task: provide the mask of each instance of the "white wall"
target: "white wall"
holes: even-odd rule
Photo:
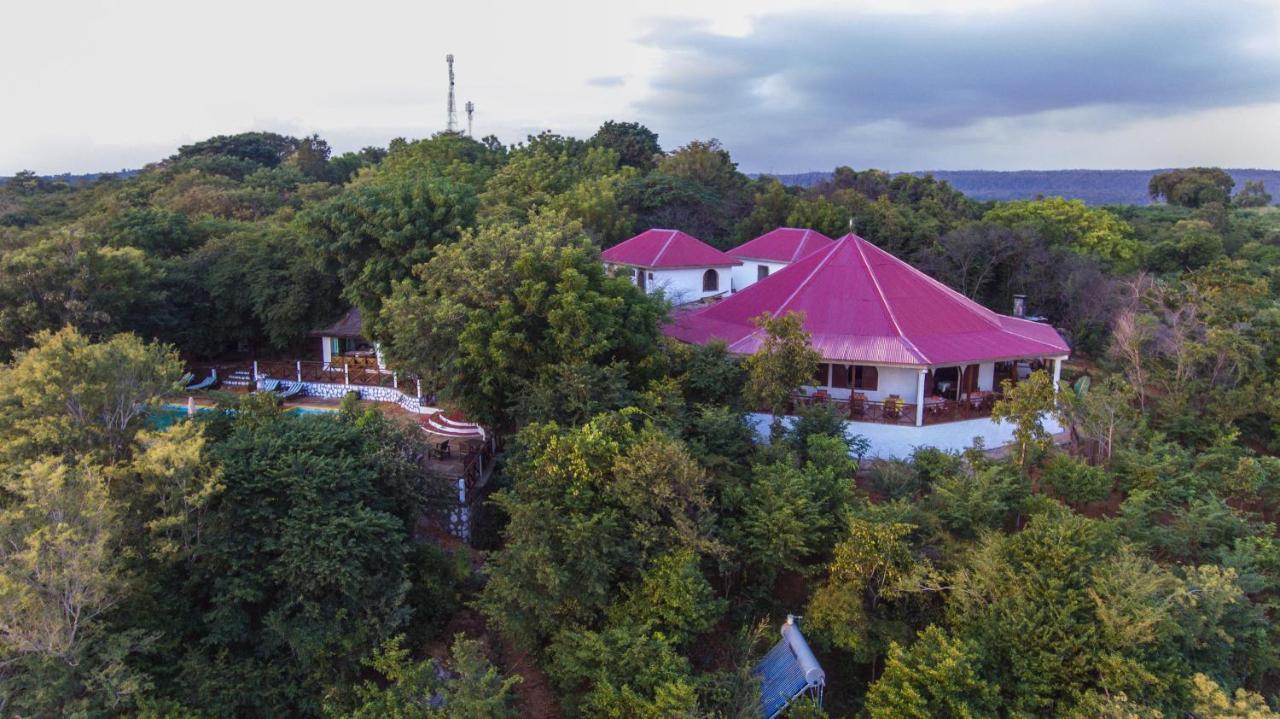
[[[855,390],[865,395],[869,401],[882,401],[893,394],[899,395],[905,402],[914,404],[916,400],[918,369],[899,367],[891,367],[877,366],[878,378],[877,389],[873,391],[869,390]],[[832,397],[843,399],[849,397],[855,389],[824,387]],[[813,386],[804,386],[806,393],[811,393],[817,388]]]
[[[994,362],[979,363],[978,382],[978,390],[990,391],[994,390]]]
[[[743,259],[741,265],[732,267],[732,290],[736,292],[742,290],[758,281],[758,267],[762,265],[769,267],[770,275],[789,265],[788,263],[778,262],[771,262]]]
[[[731,280],[729,267],[720,268],[690,268],[655,270],[649,270],[653,277],[648,283],[648,291],[652,293],[661,288],[669,300],[674,304],[680,304],[729,293]],[[709,269],[718,274],[718,290],[709,292],[703,292],[703,275]]]
[[[849,433],[863,436],[871,443],[866,459],[908,458],[917,447],[930,446],[949,451],[961,451],[972,446],[974,437],[981,437],[987,450],[1000,448],[1012,442],[1014,427],[1011,423],[998,423],[989,418],[926,425],[921,427],[865,422],[846,421]],[[761,440],[768,440],[772,417],[764,413],[752,413],[748,418]],[[1046,415],[1043,419],[1044,426],[1051,435],[1059,435],[1064,431],[1054,416]],[[784,426],[795,422],[795,417],[785,417]]]
[[[624,265],[610,265],[605,264],[617,276],[624,277],[630,275],[633,284],[637,284],[636,273],[646,273],[646,292],[653,293],[661,288],[672,303],[678,305],[710,297],[728,294],[731,289],[731,267],[707,268],[654,269],[635,268]],[[703,292],[703,274],[709,269],[716,272],[718,277],[718,290],[709,292]]]

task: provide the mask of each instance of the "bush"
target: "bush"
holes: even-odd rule
[[[913,452],[911,462],[921,483],[926,487],[930,487],[941,480],[965,475],[965,462],[962,456],[955,452],[950,452],[933,447],[918,447]]]
[[[874,463],[868,474],[868,485],[876,492],[891,500],[913,497],[923,493],[927,487],[911,464],[900,460],[882,460]]]
[[[861,460],[869,448],[869,441],[860,435],[851,435],[842,413],[833,405],[819,403],[799,409],[797,418],[793,425],[787,430],[785,440],[797,454],[802,462],[808,459],[807,452],[809,437],[816,435],[823,435],[839,438],[846,446],[850,454]]]
[[[416,546],[410,555],[408,563],[408,576],[410,587],[406,595],[406,602],[413,611],[406,633],[411,645],[418,646],[437,637],[451,616],[460,608],[462,601],[462,585],[471,572],[465,554],[461,552],[450,554],[434,544],[428,542]]]
[[[1041,479],[1043,485],[1051,488],[1055,496],[1064,501],[1073,504],[1082,504],[1105,500],[1110,493],[1113,485],[1112,478],[1100,467],[1094,467],[1063,454],[1057,454],[1042,466]]]

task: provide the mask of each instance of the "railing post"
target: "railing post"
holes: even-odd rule
[[[255,359],[252,364],[252,368],[253,380],[256,382],[259,378],[259,374],[258,363]]]
[[[301,361],[299,360],[295,362],[296,368],[296,379],[298,382],[302,382],[302,376]]]
[[[392,375],[393,381],[393,389],[398,389],[398,373],[393,371]]]
[[[344,382],[344,386],[348,386],[350,384],[349,369],[349,364],[343,363]]]
[[[421,380],[416,378],[416,395],[419,400],[422,400]]]

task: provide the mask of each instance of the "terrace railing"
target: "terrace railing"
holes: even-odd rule
[[[378,368],[376,364],[330,363],[314,361],[276,360],[250,361],[191,365],[189,369],[194,375],[203,376],[211,369],[216,369],[220,379],[225,380],[238,372],[254,376],[285,380],[343,385],[395,388],[411,395],[417,391],[416,378],[396,371]]]
[[[915,426],[917,403],[901,400],[876,400],[795,394],[792,398],[787,413],[794,413],[798,408],[817,403],[825,403],[834,407],[851,421],[871,422]],[[959,400],[943,399],[929,399],[924,403],[923,424],[928,425],[990,417],[992,408],[999,397],[998,393],[987,392],[966,397]]]

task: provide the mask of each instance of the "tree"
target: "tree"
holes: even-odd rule
[[[1280,715],[1270,709],[1262,695],[1241,688],[1237,689],[1234,696],[1230,696],[1216,683],[1204,674],[1196,674],[1193,679],[1194,716],[1198,719],[1273,719]]]
[[[35,336],[36,347],[18,354],[9,366],[0,371],[0,380],[7,389],[0,418],[0,458],[13,462],[48,454],[70,457],[95,457],[120,460],[142,425],[146,413],[164,393],[175,389],[183,367],[175,352],[169,346],[145,343],[129,333],[117,335],[104,342],[94,343],[69,326],[55,333],[43,332]]]
[[[636,168],[644,172],[652,170],[656,163],[656,158],[661,155],[662,151],[658,143],[658,135],[639,123],[631,122],[616,122],[610,119],[602,125],[587,143],[593,146],[606,148],[616,152],[622,165]]]
[[[563,386],[564,366],[585,363],[617,373],[649,356],[658,341],[658,322],[664,311],[659,299],[646,295],[627,280],[607,277],[593,243],[583,236],[581,226],[558,215],[540,215],[523,225],[488,226],[438,250],[437,256],[416,269],[417,283],[402,282],[387,303],[382,320],[386,327],[385,351],[391,362],[441,384],[442,394],[475,420],[503,429],[515,425],[517,400],[532,393],[555,396]]]
[[[1043,452],[1051,446],[1052,438],[1045,428],[1043,422],[1044,416],[1055,409],[1055,392],[1050,378],[1044,370],[1038,370],[1016,384],[1007,379],[1002,382],[1003,396],[995,402],[991,417],[998,422],[1008,422],[1014,425],[1014,444],[1017,449],[1016,463],[1026,471],[1028,458],[1035,452]]]
[[[1096,257],[1119,270],[1130,268],[1137,262],[1141,249],[1129,224],[1105,209],[1088,207],[1083,201],[1054,197],[1044,199],[1001,203],[983,215],[983,221],[1037,233],[1052,246],[1064,247],[1076,252]]]
[[[651,427],[633,428],[626,414],[603,414],[579,428],[565,429],[553,424],[527,426],[518,436],[507,465],[512,485],[494,495],[493,501],[509,515],[502,549],[492,556],[480,605],[491,625],[529,647],[565,626],[591,626],[619,594],[620,583],[639,574],[655,557],[684,548],[701,554],[723,555],[724,549],[707,535],[710,508],[709,479],[680,443]]]
[[[1272,196],[1266,191],[1264,183],[1261,179],[1257,181],[1246,181],[1242,190],[1234,197],[1234,204],[1238,207],[1264,207],[1272,204]]]
[[[230,136],[220,135],[189,145],[182,146],[171,160],[184,160],[198,157],[225,156],[242,159],[266,167],[274,167],[280,164],[299,147],[299,139],[268,132],[248,132]]]
[[[402,646],[403,637],[394,637],[375,650],[366,665],[381,676],[382,682],[366,681],[356,687],[356,705],[348,711],[334,706],[327,707],[326,715],[332,719],[381,719],[385,717],[400,719],[506,719],[518,716],[512,701],[514,688],[523,680],[519,675],[503,677],[484,655],[480,641],[467,639],[460,634],[454,637],[447,663],[432,659],[416,662],[411,659],[409,651]]]
[[[411,523],[435,488],[424,486],[421,470],[411,458],[424,452],[420,439],[415,450],[375,418],[357,421],[331,416],[284,415],[275,403],[252,400],[241,404],[235,413],[210,415],[208,433],[216,440],[205,460],[220,465],[222,488],[204,511],[204,526],[196,555],[185,570],[187,595],[183,603],[161,603],[155,624],[177,634],[170,639],[187,647],[175,690],[190,698],[217,697],[208,710],[221,715],[268,715],[316,713],[324,687],[354,679],[360,659],[405,624]]]
[[[1100,383],[1091,383],[1087,379],[1077,382],[1075,386],[1069,386],[1064,382],[1059,394],[1063,413],[1074,436],[1091,443],[1090,454],[1096,459],[1105,462],[1110,460],[1117,442],[1123,440],[1136,424],[1138,415],[1133,406],[1137,399],[1137,395],[1132,386],[1124,381],[1120,375],[1107,375]]]
[[[826,581],[814,591],[807,612],[812,626],[826,634],[834,645],[851,652],[862,661],[869,661],[884,650],[883,638],[874,633],[877,617],[885,602],[902,596],[901,581],[919,569],[927,569],[927,562],[918,563],[907,540],[915,526],[900,522],[883,522],[854,518],[849,521],[847,536],[835,547],[834,559],[828,567]]]
[[[736,200],[746,190],[747,178],[737,170],[737,165],[718,140],[713,139],[706,141],[694,140],[674,151],[659,161],[656,172],[668,176],[687,179],[698,183],[712,190],[724,201]]]
[[[905,649],[896,643],[891,644],[884,672],[867,693],[867,712],[872,719],[976,719],[999,716],[997,693],[981,676],[978,665],[980,661],[977,646],[972,643],[956,640],[935,625],[930,625],[918,637],[915,643]]]
[[[1002,225],[984,222],[974,222],[962,226],[940,237],[937,242],[937,251],[926,254],[921,258],[921,266],[936,278],[972,299],[983,299],[990,284],[995,281],[1000,270],[1017,255],[1027,238],[1021,233]]]
[[[306,211],[299,218],[302,235],[322,260],[324,269],[336,274],[343,285],[346,299],[363,310],[367,320],[376,320],[383,298],[387,296],[395,283],[410,276],[411,270],[431,258],[437,246],[455,241],[475,219],[476,198],[467,187],[438,176],[414,173],[410,174],[387,174],[363,183],[353,183],[341,194]]]
[[[1149,181],[1148,190],[1152,200],[1164,200],[1173,205],[1190,208],[1197,208],[1214,203],[1224,205],[1228,203],[1235,181],[1227,172],[1219,168],[1194,167],[1174,170],[1153,175]]]
[[[743,360],[747,375],[747,381],[744,391],[745,399],[750,407],[766,411],[773,415],[774,436],[780,436],[781,415],[791,393],[811,378],[815,367],[822,359],[820,354],[811,347],[809,334],[804,329],[804,317],[802,313],[789,312],[779,317],[763,314],[754,320],[755,325],[763,332],[760,348]]]
[[[122,586],[112,551],[114,511],[102,477],[95,468],[66,466],[57,459],[44,459],[25,467],[11,491],[16,499],[0,511],[0,648],[5,664],[25,655],[35,655],[75,666],[80,660],[82,638],[90,624],[120,599]]]

